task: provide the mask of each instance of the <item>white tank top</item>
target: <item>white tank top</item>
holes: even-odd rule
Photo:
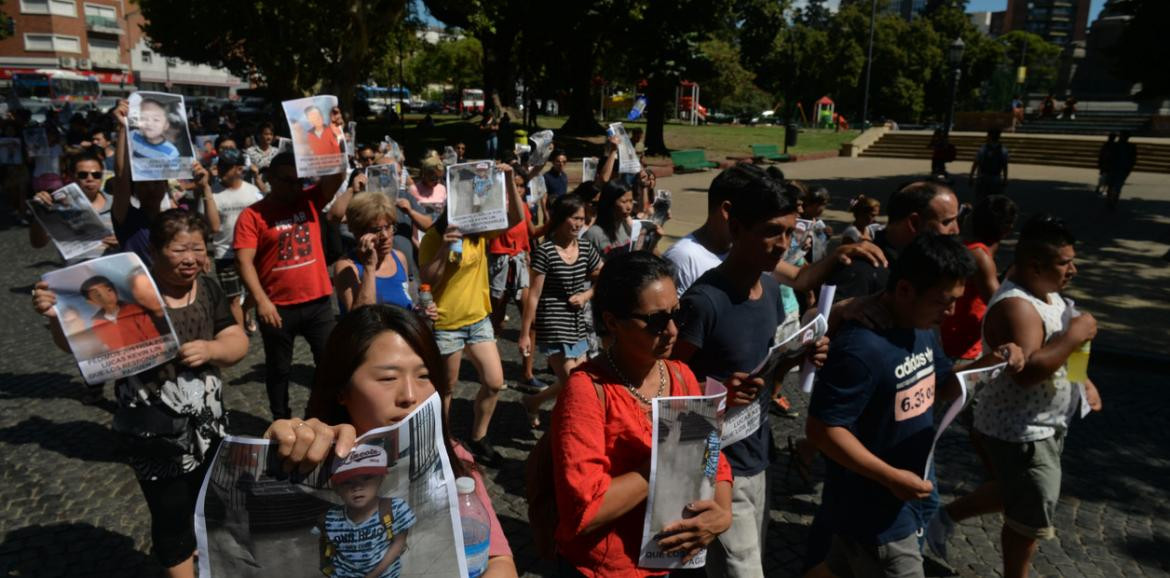
[[[1063,365],[1044,382],[1026,386],[1019,385],[1006,372],[986,384],[977,394],[978,401],[974,410],[974,423],[977,430],[986,435],[1009,442],[1029,442],[1045,439],[1067,429],[1069,409],[1073,399],[1073,390],[1068,379],[1067,366]],[[1066,303],[1057,292],[1049,294],[1046,301],[1037,298],[1011,281],[1005,281],[988,304],[988,310],[1001,301],[1008,298],[1023,299],[1033,306],[1044,324],[1045,344],[1064,332]],[[992,351],[984,339],[984,351]]]

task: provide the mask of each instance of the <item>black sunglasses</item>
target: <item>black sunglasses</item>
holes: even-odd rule
[[[642,321],[645,325],[645,331],[654,335],[659,335],[665,332],[670,322],[674,321],[677,326],[682,320],[681,308],[676,308],[671,311],[660,311],[650,314],[642,314],[632,313],[628,314],[628,318]]]
[[[77,171],[75,174],[77,180],[82,180],[87,178],[100,179],[104,176],[102,171],[85,172],[87,171]]]

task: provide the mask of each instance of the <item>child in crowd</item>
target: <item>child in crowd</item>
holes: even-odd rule
[[[881,202],[876,199],[861,194],[850,201],[849,209],[854,218],[853,223],[842,232],[842,243],[852,243],[864,241],[872,241],[876,232],[881,229],[882,225],[876,221],[880,213]]]

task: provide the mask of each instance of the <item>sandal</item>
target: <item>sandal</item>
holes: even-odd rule
[[[527,396],[522,402],[527,415],[527,418],[530,428],[535,429],[539,428],[541,424],[540,415],[540,407],[533,408],[530,403],[532,396]]]
[[[804,461],[798,449],[798,444],[790,435],[787,439],[787,450],[789,455],[789,459],[786,471],[786,480],[789,478],[794,468],[806,488],[811,489],[813,486],[811,468],[811,464]]]

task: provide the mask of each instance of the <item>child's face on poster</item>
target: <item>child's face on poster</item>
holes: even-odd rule
[[[347,479],[335,488],[336,493],[343,501],[348,508],[359,509],[367,507],[378,498],[377,492],[384,476],[362,475]]]
[[[149,102],[145,102],[141,104],[138,123],[138,127],[141,132],[148,140],[155,141],[160,141],[164,139],[165,132],[169,127],[166,111],[160,106],[154,103]]]

